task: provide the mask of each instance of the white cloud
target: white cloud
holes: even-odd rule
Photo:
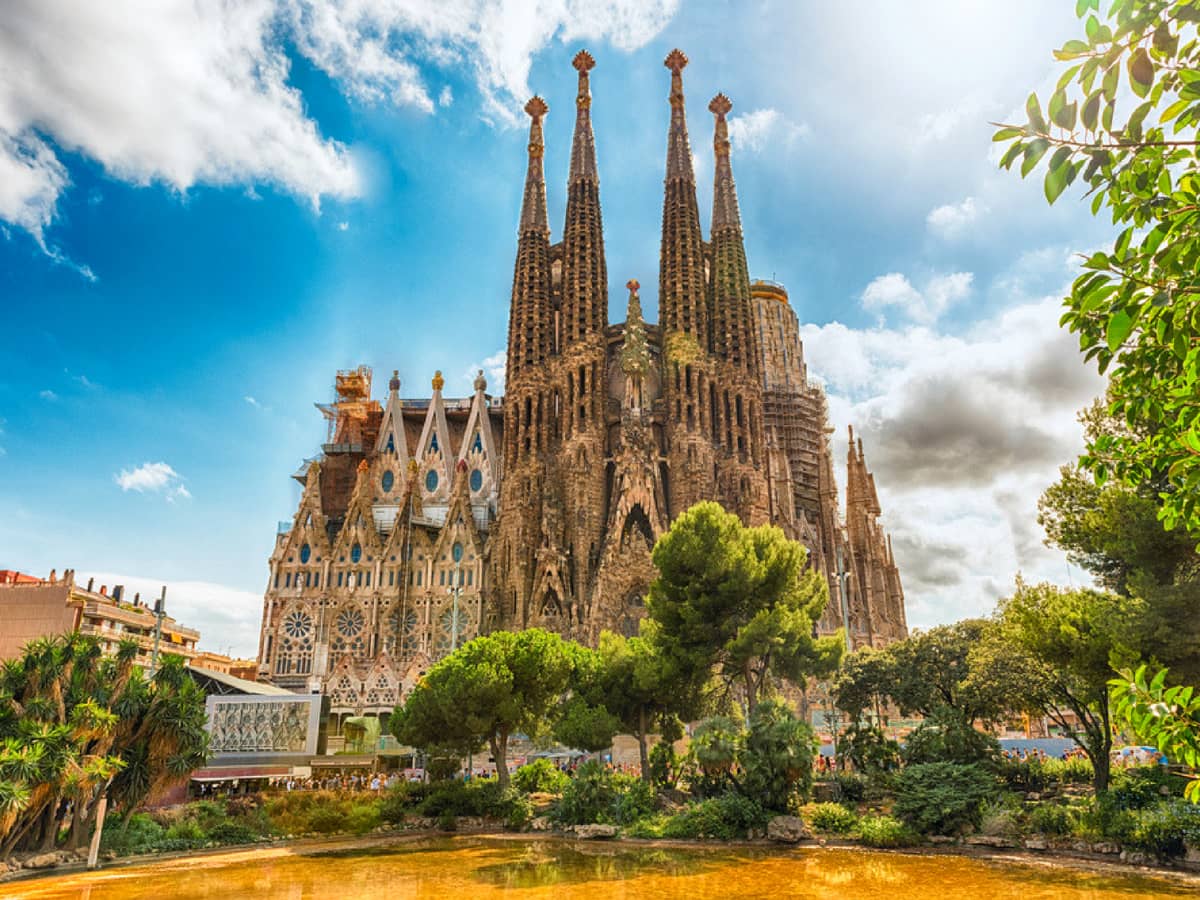
[[[1019,570],[1034,578],[1066,579],[1066,562],[1061,554],[1045,547],[1037,520],[1036,498],[1057,476],[1057,470],[1083,448],[1075,413],[1103,391],[1103,381],[1079,356],[1073,336],[1057,327],[1061,301],[1055,296],[1021,301],[956,335],[921,325],[852,329],[839,323],[801,327],[809,371],[824,381],[829,395],[836,461],[845,459],[847,424],[863,439],[869,465],[874,471],[909,602],[910,624],[923,626],[990,611],[995,600],[1011,589],[1013,577]]]
[[[953,239],[963,234],[969,226],[977,220],[980,211],[973,197],[966,197],[961,203],[939,206],[930,211],[926,219],[927,226],[930,231],[946,239]]]
[[[96,589],[103,585],[111,591],[113,585],[123,585],[126,599],[131,602],[135,593],[140,593],[142,601],[152,605],[165,584],[167,589],[165,603],[166,613],[182,625],[196,629],[201,633],[199,645],[202,649],[249,658],[256,657],[262,610],[262,595],[216,583],[197,580],[179,580],[107,572],[79,571],[75,580],[86,585],[89,578],[93,578]]]
[[[346,221],[342,221],[337,223],[336,227],[338,231],[344,232],[349,230],[349,223]]]
[[[452,88],[448,85],[444,85],[440,93],[438,99],[438,107],[447,108],[453,104],[454,98]]]
[[[261,402],[251,395],[245,395],[243,398],[244,402],[256,409],[262,410],[266,409]]]
[[[49,402],[54,402],[59,399],[58,395],[53,390],[47,389],[39,392],[39,396],[40,398]]]
[[[730,141],[735,150],[755,154],[765,150],[776,151],[782,147],[787,149],[810,134],[809,125],[802,123],[795,123],[773,108],[764,108],[729,117],[728,124]]]
[[[133,469],[123,469],[113,477],[115,482],[124,492],[135,491],[142,494],[147,492],[161,494],[169,501],[173,501],[176,497],[188,499],[192,496],[182,481],[182,477],[168,464],[161,462],[147,462]]]
[[[861,297],[862,304],[865,309],[878,311],[893,307],[900,309],[906,316],[914,321],[928,324],[934,322],[951,306],[970,294],[974,274],[967,272],[957,272],[932,277],[926,283],[923,290],[918,291],[903,273],[890,273],[877,277],[866,286]]]
[[[488,382],[487,392],[497,396],[503,393],[505,384],[506,364],[506,351],[501,349],[477,363],[472,363],[463,375],[469,383],[472,383],[480,370],[483,370]]]

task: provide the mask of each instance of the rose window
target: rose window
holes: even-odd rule
[[[297,610],[289,613],[284,620],[284,630],[288,637],[298,640],[306,637],[311,633],[312,625],[312,619],[308,614],[302,611]]]
[[[336,620],[336,626],[339,634],[347,638],[352,638],[356,636],[364,629],[365,619],[361,609],[346,609],[339,613]]]

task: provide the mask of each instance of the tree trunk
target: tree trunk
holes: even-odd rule
[[[507,743],[508,737],[506,733],[500,733],[494,737],[488,738],[497,768],[497,778],[502,789],[507,789],[509,785],[509,774],[507,764]]]
[[[752,713],[757,703],[757,687],[751,666],[747,663],[744,667],[744,677],[746,693],[747,709],[747,720]]]
[[[1106,694],[1100,706],[1100,722],[1096,738],[1097,752],[1092,758],[1094,773],[1093,787],[1097,795],[1107,792],[1110,780],[1112,735],[1109,718]]]
[[[639,750],[641,769],[641,778],[646,784],[650,784],[651,780],[648,756],[646,715],[644,706],[639,709],[639,727],[637,735]]]

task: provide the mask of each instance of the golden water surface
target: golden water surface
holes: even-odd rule
[[[576,844],[571,841],[461,837],[401,841],[383,846],[342,848],[271,848],[169,860],[146,865],[111,868],[92,873],[52,877],[0,886],[0,898],[86,898],[96,900],[257,897],[272,900],[317,900],[321,898],[439,898],[545,898],[590,900],[656,898],[858,898],[973,900],[977,898],[1096,898],[1142,898],[1197,895],[1196,884],[1170,879],[955,857],[834,849],[763,850],[739,847],[701,849],[620,844]]]

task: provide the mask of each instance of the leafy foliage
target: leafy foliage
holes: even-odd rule
[[[911,846],[919,843],[920,837],[903,822],[889,815],[863,817],[858,824],[858,833],[860,841],[867,846],[878,848],[895,848]]]
[[[105,656],[96,637],[73,634],[30,642],[21,657],[0,666],[0,859],[17,849],[51,850],[61,842],[72,849],[80,846],[92,829],[98,799],[107,793],[127,816],[153,791],[185,777],[205,760],[206,741],[203,693],[187,674],[180,657],[166,655],[153,679],[147,680],[134,662],[138,647],[131,641],[122,642],[115,655]]]
[[[787,810],[794,795],[809,796],[812,784],[813,762],[818,742],[812,729],[807,723],[798,718],[780,701],[762,701],[753,711],[741,758],[744,773],[741,782],[743,793],[757,799],[767,810]]]
[[[728,841],[747,837],[751,831],[760,831],[765,828],[769,815],[756,800],[737,793],[731,792],[690,805],[670,818],[662,829],[662,837],[677,839],[715,839]]]
[[[896,775],[894,813],[922,834],[953,835],[978,828],[981,822],[983,804],[996,794],[995,778],[976,765],[957,765],[950,762],[906,766]]]
[[[1111,251],[1098,251],[1083,263],[1084,272],[1074,282],[1062,322],[1079,336],[1081,351],[1111,378],[1110,412],[1126,421],[1146,423],[1142,430],[1098,436],[1080,462],[1102,483],[1111,475],[1134,486],[1162,477],[1166,483],[1160,515],[1168,529],[1178,523],[1200,533],[1200,352],[1195,336],[1200,329],[1200,181],[1197,152],[1197,126],[1200,122],[1200,13],[1192,0],[1117,0],[1109,5],[1105,23],[1099,19],[1099,0],[1078,0],[1077,11],[1085,20],[1085,39],[1070,40],[1054,54],[1066,67],[1045,106],[1034,93],[1026,100],[1026,123],[1001,126],[993,140],[1010,144],[1000,162],[1007,170],[1020,160],[1022,178],[1032,173],[1049,154],[1044,177],[1044,193],[1051,204],[1077,179],[1087,184],[1094,214],[1106,208],[1120,230]],[[1140,101],[1126,116],[1116,117],[1118,95],[1124,86]]]
[[[1200,768],[1200,697],[1192,686],[1166,686],[1167,670],[1161,669],[1150,678],[1145,665],[1132,672],[1124,671],[1110,682],[1115,717],[1129,726],[1138,736],[1154,745],[1172,761],[1187,766],[1194,771]],[[1187,786],[1185,796],[1194,803],[1200,804],[1200,778],[1193,775]]]
[[[788,538],[776,526],[744,527],[738,517],[712,502],[703,502],[684,512],[658,541],[652,555],[659,574],[650,588],[648,612],[658,626],[655,638],[678,682],[695,685],[706,681],[714,668],[727,684],[740,683],[749,710],[775,677],[797,681],[833,672],[842,654],[842,635],[813,638],[813,626],[825,610],[829,591],[821,574],[805,567],[806,549]]]
[[[1013,596],[1001,601],[997,612],[998,628],[972,651],[972,665],[991,659],[1004,659],[1008,665],[1022,672],[1019,682],[1023,705],[1046,716],[1076,738],[1093,764],[1093,786],[1098,793],[1108,789],[1112,735],[1107,685],[1114,673],[1109,661],[1123,652],[1120,635],[1123,601],[1115,596],[1088,589],[1065,590],[1049,584],[1029,585],[1019,580]],[[1071,710],[1081,727],[1063,715],[1063,710]]]
[[[858,825],[858,817],[853,811],[838,803],[823,802],[807,804],[800,810],[805,821],[814,831],[844,835],[854,832]]]
[[[557,768],[549,759],[540,758],[517,769],[513,776],[513,786],[518,790],[528,794],[540,792],[557,794],[562,792],[568,781],[568,776]]]
[[[419,747],[440,746],[457,748],[461,756],[487,742],[495,759],[500,783],[508,786],[507,749],[510,736],[517,733],[536,735],[548,729],[551,715],[566,694],[576,661],[572,646],[557,635],[535,628],[517,633],[499,632],[476,638],[435,664],[390,718],[389,727],[400,741]]]
[[[567,825],[592,824],[628,824],[648,814],[653,808],[653,792],[643,780],[609,772],[594,759],[578,767],[563,791],[560,799],[553,808],[552,815],[557,822]]]

